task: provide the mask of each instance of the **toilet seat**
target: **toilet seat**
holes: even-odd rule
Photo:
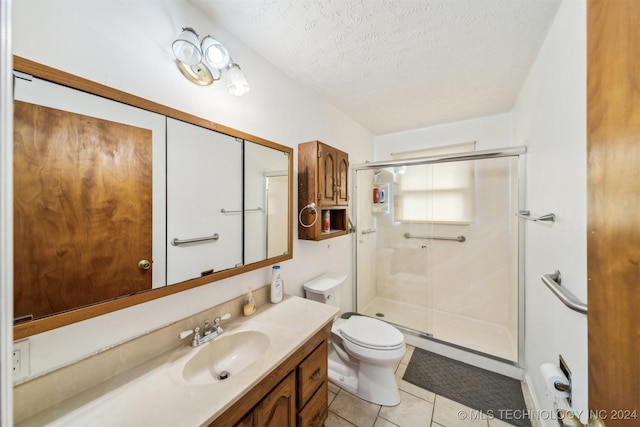
[[[404,337],[400,331],[394,327],[383,321],[365,316],[361,316],[357,315],[343,321],[336,325],[338,328],[342,337],[354,344],[366,348],[376,350],[395,350],[404,347]]]

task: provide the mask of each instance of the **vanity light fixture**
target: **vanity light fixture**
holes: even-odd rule
[[[221,79],[224,70],[226,71],[228,82],[228,90],[231,95],[242,96],[250,91],[249,85],[239,65],[234,63],[226,47],[216,39],[209,35],[200,40],[198,34],[191,27],[185,27],[173,43],[172,48],[178,68],[189,81],[202,86],[208,86]]]

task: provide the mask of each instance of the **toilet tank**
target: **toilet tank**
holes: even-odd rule
[[[341,288],[347,276],[336,277],[332,277],[325,275],[323,275],[303,284],[305,290],[306,298],[312,300],[338,307],[340,307],[341,299]]]

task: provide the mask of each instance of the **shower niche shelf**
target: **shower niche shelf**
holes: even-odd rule
[[[390,194],[389,189],[390,188],[389,183],[375,183],[374,181],[372,191],[372,214],[387,214],[390,212],[389,201]]]

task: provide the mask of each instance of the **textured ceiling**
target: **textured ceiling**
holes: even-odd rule
[[[506,112],[511,110],[559,5],[559,0],[190,0],[204,13],[284,72],[377,135]]]

